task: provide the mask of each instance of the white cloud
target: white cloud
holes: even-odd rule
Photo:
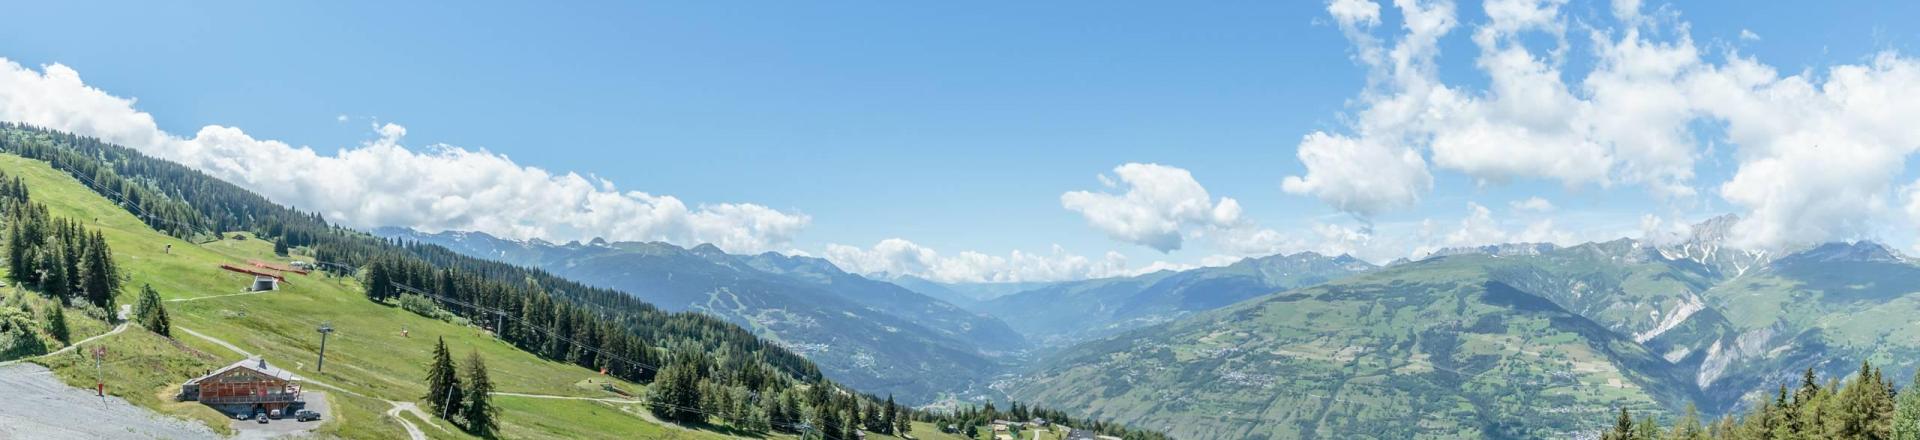
[[[1328,5],[1328,10],[1342,26],[1377,25],[1380,19],[1380,8],[1378,4],[1368,0],[1331,0]]]
[[[1743,41],[1761,41],[1761,36],[1748,29],[1741,29],[1738,35],[1738,38]]]
[[[348,115],[342,114],[341,114],[336,116],[336,121],[342,123],[346,123],[349,119]]]
[[[1689,92],[1703,112],[1726,123],[1726,138],[1741,146],[1738,171],[1718,189],[1723,198],[1749,211],[1734,227],[1735,244],[1751,247],[1859,238],[1874,235],[1895,195],[1896,180],[1908,157],[1920,148],[1920,124],[1912,124],[1910,115],[1920,114],[1920,62],[1884,52],[1865,65],[1841,65],[1830,68],[1822,78],[1809,73],[1779,78],[1772,69],[1746,58],[1734,58],[1725,65],[1705,71],[1689,80]]]
[[[885,273],[899,275],[913,275],[940,282],[1016,282],[1073,280],[1135,275],[1160,270],[1184,270],[1195,266],[1156,261],[1142,268],[1129,268],[1125,255],[1110,251],[1096,259],[1074,254],[1056,245],[1049,254],[1037,254],[1015,250],[1004,256],[968,251],[949,256],[904,239],[890,237],[869,248],[829,243],[823,257],[846,271],[865,274]]]
[[[1474,66],[1488,78],[1485,89],[1444,84],[1433,67],[1437,53],[1433,41],[1450,30],[1453,17],[1451,2],[1395,1],[1406,19],[1390,50],[1373,34],[1379,17],[1352,3],[1328,5],[1355,50],[1355,59],[1369,71],[1369,86],[1361,92],[1348,134],[1315,132],[1303,139],[1298,152],[1308,173],[1284,180],[1287,192],[1316,196],[1336,208],[1363,217],[1415,203],[1432,187],[1421,157],[1428,154],[1433,165],[1493,184],[1516,178],[1541,178],[1576,186],[1639,185],[1659,200],[1678,201],[1697,197],[1702,186],[1746,212],[1732,234],[1734,245],[1756,249],[1817,241],[1871,238],[1895,212],[1896,180],[1909,156],[1920,149],[1920,125],[1904,121],[1920,111],[1920,63],[1888,51],[1860,64],[1844,64],[1790,76],[1735,52],[1718,62],[1705,60],[1675,11],[1644,15],[1639,1],[1616,0],[1611,9],[1619,24],[1583,23],[1593,43],[1591,70],[1580,76],[1564,71],[1566,18],[1560,0],[1492,0],[1484,3],[1487,21],[1476,25],[1472,38],[1479,53]],[[1696,185],[1696,164],[1704,149],[1698,127],[1724,128],[1726,141],[1737,147],[1734,177],[1717,185]],[[1528,45],[1543,39],[1557,43],[1542,51]],[[1755,42],[1759,36],[1745,30],[1741,39]]]
[[[1444,248],[1469,247],[1514,243],[1549,243],[1565,246],[1582,242],[1575,234],[1559,229],[1553,219],[1542,219],[1527,223],[1517,230],[1513,230],[1504,222],[1493,216],[1493,211],[1478,203],[1468,202],[1468,214],[1459,221],[1457,228],[1443,229],[1437,222],[1427,221],[1423,226],[1424,243],[1416,245],[1413,252],[1415,256],[1427,255]]]
[[[209,125],[187,138],[160,131],[151,115],[136,109],[133,100],[114,96],[84,83],[73,69],[57,64],[46,66],[43,74],[7,60],[0,67],[0,118],[99,138],[190,166],[268,197],[354,227],[406,226],[429,230],[474,230],[517,239],[537,238],[560,241],[601,237],[617,240],[661,240],[685,245],[712,243],[734,253],[783,249],[811,218],[758,205],[728,203],[691,206],[672,196],[618,190],[612,182],[520,165],[503,155],[442,145],[415,152],[400,144],[407,130],[396,124],[377,125],[378,139],[330,155],[272,140],[255,138],[235,127]]]
[[[1692,235],[1692,225],[1678,218],[1667,219],[1651,214],[1642,215],[1640,224],[1641,240],[1656,245],[1673,245],[1683,243]]]
[[[1514,210],[1542,213],[1555,211],[1556,207],[1551,202],[1543,198],[1535,196],[1524,200],[1518,200],[1510,202],[1509,204]]]
[[[1308,171],[1305,176],[1289,176],[1282,181],[1282,189],[1289,193],[1314,196],[1338,209],[1364,217],[1415,203],[1433,184],[1424,160],[1412,149],[1389,145],[1366,138],[1357,138],[1321,132],[1315,132],[1306,136],[1297,148],[1296,154]]]
[[[1215,202],[1204,188],[1185,169],[1157,164],[1127,163],[1112,170],[1126,190],[1121,194],[1074,191],[1065,193],[1060,197],[1063,208],[1080,213],[1090,225],[1117,240],[1143,245],[1165,253],[1182,248],[1182,231],[1192,227],[1224,227],[1240,223],[1241,209],[1237,201],[1224,197]],[[1103,186],[1116,187],[1114,180],[1101,175]]]

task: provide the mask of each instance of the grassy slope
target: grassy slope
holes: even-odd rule
[[[1645,386],[1661,389],[1675,377],[1650,378],[1619,368],[1618,362],[1654,362],[1654,357],[1633,345],[1600,338],[1601,329],[1522,294],[1496,294],[1477,265],[1440,263],[1412,270],[1388,270],[1289,293],[1269,296],[1169,324],[1078,347],[1045,364],[1051,366],[1012,390],[1016,398],[1077,409],[1145,427],[1163,428],[1182,438],[1317,438],[1556,437],[1598,428],[1606,411],[1615,407],[1658,408]]]
[[[194,299],[240,292],[249,278],[218,269],[219,263],[245,263],[248,259],[273,260],[270,243],[258,240],[222,240],[200,246],[155,232],[122,209],[44,163],[0,154],[0,170],[26,179],[36,201],[46,204],[54,215],[82,220],[105,234],[130,282],[118,300],[122,305],[134,303],[140,284],[152,284],[168,301],[177,340],[170,340],[135,329],[102,339],[110,351],[104,370],[112,393],[167,414],[207,421],[217,429],[225,429],[224,419],[202,405],[171,402],[168,398],[183,380],[241,358],[239,354],[179,330],[187,327],[227,341],[307,377],[367,395],[363,398],[330,391],[334,412],[320,431],[350,438],[404,438],[405,432],[382,414],[392,406],[381,400],[414,401],[424,394],[425,361],[436,338],[444,337],[459,361],[475,349],[483,354],[498,391],[582,397],[617,397],[607,392],[573,385],[583,379],[600,377],[590,370],[539,359],[492,338],[478,329],[448,324],[366,301],[353,279],[293,275],[289,286],[273,293]],[[587,435],[586,431],[562,430],[585,426],[602,435],[627,437],[667,429],[633,416],[610,411],[581,425],[579,411],[601,403],[500,397],[504,435],[511,438],[569,438]],[[36,360],[53,368],[64,381],[77,386],[93,386],[95,371],[87,357],[76,354]],[[319,343],[314,327],[328,321],[338,330],[328,339],[326,372],[312,370]],[[104,329],[104,323],[78,326],[74,340]],[[462,439],[465,435],[421,426],[431,437]],[[688,432],[689,438],[725,438],[708,432]],[[622,388],[638,391],[645,387],[621,382]],[[80,321],[78,313],[67,313],[70,320]]]

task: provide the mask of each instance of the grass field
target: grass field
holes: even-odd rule
[[[413,402],[424,396],[425,365],[434,342],[443,337],[458,361],[477,350],[485,359],[498,392],[602,398],[620,397],[593,387],[575,386],[584,380],[612,381],[587,369],[540,359],[493,338],[478,328],[450,324],[365,300],[356,279],[292,274],[281,290],[259,294],[241,294],[252,278],[217,268],[222,263],[245,265],[249,260],[285,261],[271,253],[272,244],[243,234],[199,245],[155,232],[118,206],[45,163],[8,155],[0,155],[0,170],[27,180],[34,201],[46,204],[54,216],[78,219],[105,234],[128,281],[117,302],[132,305],[141,285],[152,285],[164,298],[174,326],[174,340],[134,328],[98,341],[109,349],[102,371],[111,393],[166,414],[204,421],[217,430],[228,429],[221,415],[198,404],[171,401],[179,383],[212,369],[242,359],[244,355],[188,333],[187,328],[232,344],[302,376],[351,391],[329,393],[333,411],[319,433],[352,438],[405,438],[403,427],[385,415],[394,401]],[[503,438],[649,437],[649,433],[678,432],[691,439],[725,438],[718,434],[658,426],[640,418],[636,407],[624,412],[605,402],[499,397]],[[69,385],[93,387],[96,373],[86,350],[34,360],[51,368]],[[108,324],[68,310],[75,340],[105,332]],[[320,339],[315,329],[324,321],[337,329],[327,340],[325,372],[315,371]],[[442,420],[434,427],[415,421],[433,438],[467,438]],[[645,386],[613,380],[617,387],[639,394]]]

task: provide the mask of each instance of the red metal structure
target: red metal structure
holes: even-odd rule
[[[271,263],[263,262],[255,260],[250,260],[249,263],[254,266],[276,271],[297,273],[303,275],[307,275],[310,271],[303,269],[294,268]]]
[[[246,267],[229,264],[222,264],[219,266],[223,269],[244,274],[274,278],[280,282],[289,284],[282,273],[270,269],[262,268]]]

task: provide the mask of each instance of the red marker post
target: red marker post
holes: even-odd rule
[[[106,347],[95,347],[92,351],[96,366],[96,376],[97,380],[96,385],[97,395],[102,398],[104,403],[104,378],[102,366],[102,361],[106,354]]]

